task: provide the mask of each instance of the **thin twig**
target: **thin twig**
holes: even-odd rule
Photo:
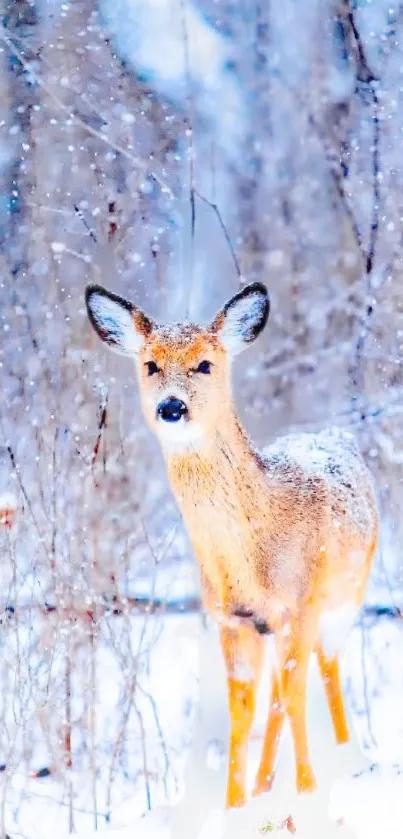
[[[337,159],[326,137],[324,132],[312,113],[308,113],[308,122],[315,131],[316,134],[323,144],[325,154],[325,158],[329,166],[329,171],[335,188],[346,216],[350,222],[351,228],[355,241],[365,265],[369,256],[368,255],[364,245],[363,238],[360,228],[344,186],[344,178],[340,163]]]
[[[134,617],[138,616],[173,615],[198,614],[202,609],[202,601],[197,595],[178,598],[162,598],[148,595],[140,596],[131,596],[119,598],[115,594],[110,597],[105,595],[97,600],[96,606],[98,616],[109,615],[118,617],[129,613]],[[88,621],[94,619],[91,604],[83,606],[81,611],[77,608],[63,607],[52,602],[40,604],[31,600],[17,605],[9,601],[0,608],[7,614],[10,619],[14,616],[21,617],[25,614],[28,620],[33,611],[37,611],[43,615],[52,614],[63,620],[72,617]]]
[[[91,457],[91,468],[93,475],[95,487],[98,487],[99,485],[94,476],[94,468],[99,451],[103,434],[107,424],[107,418],[108,414],[107,410],[108,400],[108,393],[107,390],[100,395],[100,401],[98,409],[98,414],[99,414],[97,435],[94,444]]]
[[[295,97],[299,104],[307,109],[307,117],[308,123],[314,131],[322,145],[329,171],[331,177],[342,207],[349,221],[356,245],[365,265],[367,254],[363,241],[363,237],[348,196],[345,190],[343,173],[340,162],[330,144],[324,130],[317,120],[313,113],[308,108],[308,104],[301,95],[301,93],[291,85],[280,73],[276,77],[283,86]]]
[[[165,769],[163,779],[165,793],[168,794],[167,780],[170,766],[168,751],[159,717],[156,703],[154,697],[149,692],[145,690],[139,682],[137,682],[137,690],[149,701],[152,711],[156,728],[157,730],[164,758]]]
[[[6,448],[19,485],[27,506],[29,513],[31,517],[41,545],[48,559],[48,552],[46,547],[45,540],[43,536],[37,519],[34,512],[33,507],[24,483],[21,476],[19,468],[16,462],[15,456],[11,445],[7,444]]]
[[[191,82],[190,53],[189,35],[186,17],[186,10],[184,0],[179,0],[180,4],[181,19],[183,42],[184,61],[186,85],[187,90],[186,94],[186,98],[188,113],[188,128],[187,132],[188,138],[189,178],[190,229],[189,260],[185,277],[187,284],[188,291],[186,301],[186,318],[189,314],[194,274],[194,250],[196,218],[195,191],[195,160],[194,137],[194,107]]]
[[[69,832],[74,833],[74,814],[73,795],[72,772],[72,709],[71,705],[72,699],[72,671],[71,648],[71,628],[70,625],[67,637],[67,643],[65,667],[65,717],[66,721],[65,742],[65,765],[67,773],[69,798],[68,808],[69,816]]]
[[[379,100],[375,80],[371,84],[371,88],[373,99],[373,112],[372,116],[373,126],[372,165],[373,192],[371,225],[370,229],[369,246],[367,255],[366,270],[368,278],[372,271],[379,228],[380,180],[379,182],[380,166],[380,131],[379,108]]]
[[[242,276],[239,262],[234,249],[232,242],[218,206],[215,201],[211,201],[204,196],[195,188],[195,195],[203,202],[213,210],[217,218],[223,232],[230,252],[234,263],[238,278],[242,281]]]
[[[362,85],[369,91],[371,98],[373,133],[371,165],[372,175],[372,205],[368,247],[365,265],[366,287],[366,307],[359,321],[360,329],[358,337],[356,341],[354,358],[350,373],[352,388],[352,409],[356,411],[360,395],[362,401],[363,381],[363,371],[362,366],[364,345],[369,331],[368,325],[374,309],[373,303],[371,299],[372,285],[372,277],[379,227],[380,188],[379,182],[380,166],[380,131],[378,86],[379,80],[372,71],[369,65],[362,40],[356,24],[350,0],[344,0],[346,15],[353,37],[356,66],[356,75],[358,84]],[[362,405],[359,414],[361,419],[365,419],[365,412]]]
[[[77,206],[79,205],[74,204],[74,210],[77,215],[80,219],[84,225],[88,233],[96,245],[97,243],[97,238],[94,230],[90,226],[85,217],[83,211]]]
[[[90,730],[91,752],[90,756],[91,766],[91,777],[94,825],[94,831],[98,829],[97,781],[96,741],[96,706],[97,698],[96,694],[97,674],[96,664],[97,642],[97,637],[96,622],[93,622],[90,631],[91,665],[90,663],[91,673],[91,689],[90,722]]]
[[[396,605],[389,606],[377,605],[367,605],[363,607],[361,617],[362,619],[369,618],[373,618],[378,619],[383,618],[396,619],[401,620],[403,617],[402,609]]]
[[[361,627],[362,638],[361,651],[362,679],[363,677],[363,694],[366,718],[367,718],[368,730],[368,734],[372,742],[373,746],[377,745],[372,726],[371,709],[371,705],[369,697],[368,686],[366,663],[367,639],[367,629],[363,624]]]
[[[145,786],[147,809],[151,811],[151,793],[149,779],[149,774],[147,753],[145,728],[142,715],[138,707],[133,702],[133,708],[137,717],[139,724],[141,735],[141,747],[143,763],[143,771]]]

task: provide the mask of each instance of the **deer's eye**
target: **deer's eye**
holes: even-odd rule
[[[208,360],[203,360],[197,367],[195,372],[197,373],[210,374],[211,370],[211,362],[207,361]]]
[[[151,376],[161,371],[160,370],[160,369],[154,361],[150,361],[145,363],[146,368],[147,366],[148,372],[148,376]]]

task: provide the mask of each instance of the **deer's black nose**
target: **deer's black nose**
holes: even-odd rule
[[[157,408],[157,415],[163,420],[167,422],[178,422],[182,416],[186,415],[188,410],[184,402],[173,397],[170,397],[160,402]]]

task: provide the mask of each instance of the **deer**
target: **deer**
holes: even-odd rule
[[[199,568],[201,593],[205,609],[217,623],[226,670],[230,727],[226,804],[227,808],[242,807],[247,799],[248,748],[255,712],[257,691],[262,670],[266,636],[272,633],[275,653],[267,722],[253,796],[272,789],[279,740],[286,718],[292,731],[296,793],[312,793],[317,786],[309,751],[306,712],[308,667],[312,654],[316,654],[337,744],[347,743],[349,736],[339,665],[340,652],[362,604],[378,537],[378,512],[374,481],[351,433],[337,428],[288,434],[275,440],[261,454],[254,448],[239,419],[233,399],[231,369],[234,358],[260,335],[268,319],[270,304],[266,285],[256,281],[237,292],[207,325],[188,323],[158,324],[133,303],[97,285],[87,286],[85,297],[90,322],[102,341],[115,351],[133,358],[137,371],[143,415],[160,442],[171,487],[183,517]]]

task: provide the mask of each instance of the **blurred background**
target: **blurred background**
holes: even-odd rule
[[[268,284],[272,304],[270,320],[262,339],[237,362],[234,379],[238,410],[252,438],[261,446],[287,431],[337,424],[354,431],[376,479],[382,512],[382,537],[360,635],[364,646],[368,621],[399,616],[403,598],[401,553],[403,332],[402,260],[403,234],[403,5],[373,0],[219,0],[0,0],[0,547],[1,551],[0,632],[0,832],[15,827],[25,836],[54,835],[54,827],[106,826],[114,809],[131,793],[138,814],[176,794],[180,786],[198,683],[193,638],[201,622],[197,576],[184,528],[168,487],[162,455],[143,422],[131,363],[107,352],[89,328],[83,300],[84,285],[95,280],[132,299],[158,320],[206,320],[245,282],[260,280]]]

